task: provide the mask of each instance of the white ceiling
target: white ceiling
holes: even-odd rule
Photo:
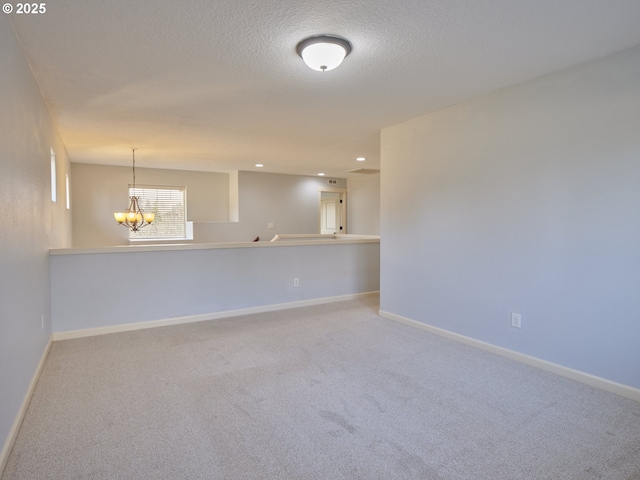
[[[640,1],[634,0],[104,0],[48,0],[45,15],[11,15],[11,21],[60,130],[72,162],[130,165],[130,146],[137,146],[138,166],[214,171],[255,170],[254,163],[264,163],[263,171],[312,175],[321,171],[332,177],[348,177],[347,170],[363,167],[379,169],[379,130],[491,91],[640,44]],[[341,67],[328,73],[308,69],[294,49],[304,37],[325,33],[344,36],[354,48]],[[355,157],[364,155],[368,161],[356,164]]]

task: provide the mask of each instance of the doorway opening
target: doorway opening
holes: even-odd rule
[[[327,188],[319,191],[319,234],[347,234],[346,217],[346,189],[336,188]]]

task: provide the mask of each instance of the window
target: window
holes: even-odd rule
[[[57,200],[57,195],[56,172],[56,157],[55,153],[51,147],[50,154],[51,152],[51,200],[55,203]]]
[[[130,196],[138,196],[140,208],[146,213],[154,213],[155,217],[153,222],[136,232],[130,231],[129,236],[130,240],[166,240],[187,239],[186,222],[186,187],[176,186],[136,186],[135,190],[130,184],[129,191]]]

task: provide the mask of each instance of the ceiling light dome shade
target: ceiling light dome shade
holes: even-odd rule
[[[300,42],[297,47],[297,52],[309,67],[317,71],[327,71],[332,70],[339,66],[347,55],[351,52],[351,44],[344,38],[328,35],[321,35],[308,38]]]

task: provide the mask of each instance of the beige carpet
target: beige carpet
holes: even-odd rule
[[[54,343],[2,479],[493,479],[640,479],[640,404],[377,316],[377,297],[360,300],[184,325],[58,342]]]

